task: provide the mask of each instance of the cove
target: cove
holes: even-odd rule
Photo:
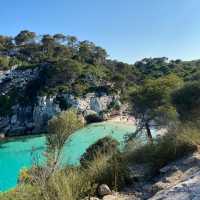
[[[20,170],[24,167],[31,167],[33,163],[45,161],[44,160],[43,154],[45,150],[45,136],[39,136],[35,137],[22,137],[2,143],[0,143],[0,191],[5,191],[14,187],[17,185],[17,181]],[[120,146],[123,147],[124,136],[131,133],[135,131],[135,126],[131,124],[114,122],[103,122],[101,123],[95,123],[87,126],[77,131],[73,134],[69,138],[66,143],[63,150],[62,162],[66,164],[73,165],[78,165],[80,157],[90,145],[96,142],[97,140],[106,136],[111,136],[120,142]]]

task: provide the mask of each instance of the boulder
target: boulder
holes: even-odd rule
[[[200,172],[198,172],[184,181],[180,182],[180,183],[168,188],[163,190],[159,192],[151,198],[149,199],[152,200],[191,200],[196,200],[200,199]]]
[[[160,169],[160,173],[166,174],[165,173],[177,171],[179,169],[175,166],[168,165]]]
[[[2,129],[7,126],[9,125],[9,117],[0,117],[0,129]]]
[[[0,140],[6,139],[5,138],[5,134],[1,133],[0,134]]]
[[[91,116],[89,115],[94,115],[98,116],[98,113],[93,110],[86,110],[84,113],[84,117]]]
[[[109,185],[103,184],[99,186],[98,189],[98,195],[102,197],[106,195],[110,195],[112,193],[109,187],[107,186]]]

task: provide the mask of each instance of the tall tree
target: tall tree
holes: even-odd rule
[[[57,165],[61,155],[62,151],[62,149],[66,141],[72,133],[73,133],[78,129],[84,126],[82,122],[78,116],[76,111],[72,110],[68,110],[68,111],[61,112],[58,116],[53,117],[48,123],[48,132],[49,134],[47,136],[47,152],[50,156],[50,161],[53,161],[53,169],[55,169],[56,165]]]
[[[137,132],[141,132],[145,130],[149,140],[152,141],[152,136],[151,129],[154,128],[158,129],[159,128],[168,126],[172,122],[176,119],[177,115],[176,110],[173,106],[171,100],[171,93],[182,85],[182,81],[178,77],[174,75],[170,75],[165,77],[153,80],[151,79],[146,80],[143,85],[138,88],[132,95],[131,100],[133,111],[133,113],[137,121]]]
[[[42,43],[43,54],[45,59],[51,59],[53,55],[54,51],[55,43],[55,38],[52,36],[48,34],[45,35],[44,34],[41,41]]]
[[[22,45],[32,42],[34,42],[35,36],[36,38],[36,34],[35,32],[31,32],[27,30],[24,30],[20,32],[14,39],[15,39],[15,43],[18,45]]]
[[[198,80],[199,81],[195,81],[187,83],[181,88],[173,94],[173,102],[176,107],[179,114],[180,119],[183,121],[193,121],[193,122],[197,120],[197,121],[200,120],[200,81]]]
[[[95,46],[94,53],[94,58],[95,64],[101,64],[105,63],[105,61],[108,55],[107,54],[106,50],[102,48],[97,46],[96,48]]]
[[[0,50],[8,50],[14,46],[13,43],[13,38],[11,37],[4,36],[0,35]]]
[[[86,40],[85,41],[81,41],[79,44],[79,57],[80,61],[85,62],[92,64],[93,64],[94,58],[95,47],[94,43],[90,42]]]
[[[67,38],[67,47],[70,49],[72,57],[76,56],[78,52],[78,41],[77,37],[68,35]]]
[[[65,34],[57,33],[59,34],[56,34],[52,37],[54,38],[56,43],[61,44],[65,43],[67,40],[67,36],[63,35]]]

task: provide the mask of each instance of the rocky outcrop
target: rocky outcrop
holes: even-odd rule
[[[161,200],[159,199],[166,200],[196,200],[200,199],[200,155],[199,153],[195,153],[191,155],[175,162],[170,164],[162,169],[161,170],[161,174],[162,174],[155,184],[152,185],[152,188],[155,192],[157,189],[157,193],[150,198],[150,200]]]
[[[15,87],[22,88],[29,82],[32,80],[36,79],[38,77],[40,69],[36,67],[36,68],[31,69],[27,69],[23,70],[17,69],[17,66],[13,66],[11,69],[0,73],[0,94],[6,95],[11,89]]]
[[[196,173],[191,177],[189,177],[185,180],[176,185],[163,190],[157,193],[154,197],[150,198],[150,200],[189,200],[199,200],[200,198],[200,171]]]
[[[137,182],[131,187],[125,188],[124,192],[128,195],[131,191],[134,194],[132,197],[133,200],[136,193],[137,199],[144,200],[200,200],[200,154],[197,152],[171,163],[160,170],[160,175],[155,177],[150,181],[141,181]]]
[[[99,186],[98,189],[98,195],[102,197],[106,195],[111,195],[112,192],[111,191],[109,187],[107,186],[109,185],[103,184]]]
[[[74,108],[85,117],[92,113],[98,115],[102,114],[100,112],[106,111],[112,102],[117,100],[119,98],[115,96],[109,96],[105,94],[98,95],[94,93],[89,93],[84,97],[76,97],[71,94],[62,94],[51,96],[45,96],[37,97],[37,102],[33,105],[28,105],[24,106],[17,104],[12,107],[12,114],[8,115],[9,116],[0,117],[0,132],[6,133],[12,135],[26,134],[43,132],[46,131],[46,126],[49,119],[63,110],[62,105],[61,107],[59,100],[61,96],[63,101],[67,104],[69,108],[73,107]]]
[[[32,114],[33,120],[32,120],[34,128],[34,132],[39,132],[44,128],[45,128],[47,121],[52,117],[58,113],[62,111],[61,110],[59,106],[60,105],[55,102],[56,96],[52,96],[48,97],[46,96],[42,96],[44,97],[38,97],[38,99],[37,103],[33,108],[33,112]]]
[[[153,180],[146,181],[142,180],[138,180],[131,186],[124,188],[124,190],[120,192],[112,192],[108,195],[107,190],[109,193],[107,186],[103,185],[103,192],[105,187],[105,193],[101,193],[101,199],[106,200],[199,200],[200,198],[200,154],[197,152],[189,155],[183,158],[171,163],[160,170],[160,175],[153,178]],[[140,169],[137,166],[134,171],[136,174],[138,170],[141,171],[144,169]],[[100,198],[92,197],[96,200],[100,200]],[[89,200],[89,198],[85,198],[85,200]]]
[[[71,94],[64,94],[62,95],[68,105],[73,107],[80,111],[81,112],[87,112],[91,111],[93,112],[100,113],[101,111],[105,111],[112,102],[117,100],[120,97],[114,96],[109,96],[104,93],[101,94],[89,93],[85,95],[85,97],[80,98],[76,97]],[[86,113],[85,113],[86,115],[88,114]]]
[[[30,102],[26,100],[26,103],[18,102],[11,106],[7,115],[0,115],[0,133],[6,133],[6,135],[19,135],[24,134],[37,133],[46,131],[47,121],[52,117],[62,111],[72,107],[78,110],[84,117],[92,114],[97,116],[102,115],[103,112],[107,110],[113,101],[117,101],[119,97],[105,94],[106,93],[89,93],[84,96],[80,97],[75,96],[70,93],[59,93],[59,92],[51,96],[48,95],[31,97],[33,100]],[[21,93],[24,95],[23,91],[28,90],[26,86],[33,81],[37,82],[37,81],[40,76],[40,72],[45,68],[49,66],[44,64],[37,67],[20,69],[19,67],[13,66],[9,71],[0,71],[0,95],[4,96],[8,95],[13,92],[13,88],[17,95]],[[37,93],[29,93],[32,95]],[[12,98],[16,98],[13,95]]]

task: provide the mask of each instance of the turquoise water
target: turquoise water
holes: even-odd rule
[[[45,150],[45,136],[37,136],[39,137],[20,138],[0,144],[0,191],[4,191],[9,189],[15,187],[17,183],[17,179],[20,171],[23,167],[30,167],[33,163],[44,160],[43,154]],[[124,135],[131,133],[136,129],[133,125],[124,125],[120,123],[102,122],[104,123],[98,123],[92,124],[74,133],[65,144],[64,151],[62,158],[62,162],[69,164],[79,164],[80,157],[85,151],[88,147],[99,139],[105,136],[111,136],[119,141],[123,146]]]

